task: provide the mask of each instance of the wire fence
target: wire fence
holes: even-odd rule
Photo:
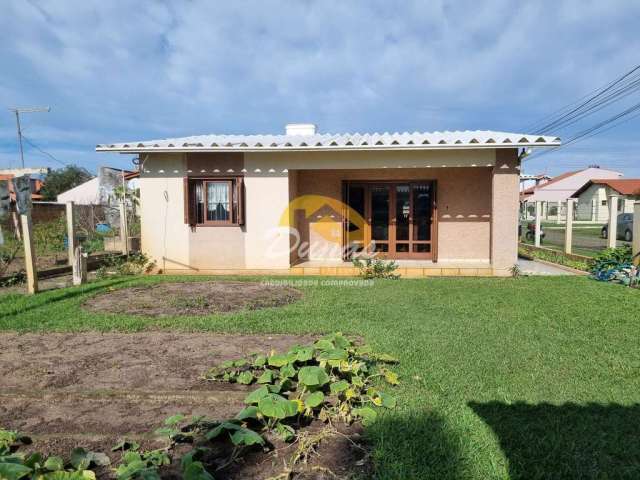
[[[608,210],[603,211],[591,203],[576,203],[573,212],[571,243],[570,252],[577,255],[593,257],[609,247],[609,214]],[[544,247],[565,252],[566,245],[567,211],[567,202],[541,202],[540,211],[541,236],[540,245]],[[522,243],[535,245],[535,205],[532,201],[521,205],[520,224],[520,238]],[[631,245],[633,233],[633,213],[620,212],[617,216],[617,233],[615,241],[615,246]]]
[[[66,205],[53,203],[35,202],[31,209],[33,243],[36,256],[36,269],[39,271],[68,264],[68,240]],[[98,205],[73,205],[74,226],[76,245],[80,246],[90,255],[121,252],[123,245],[120,233],[119,210],[115,213],[113,207]],[[2,238],[0,245],[0,277],[14,274],[24,271],[25,265],[21,229],[14,205],[9,214],[0,223]],[[136,214],[134,208],[127,208],[128,237],[139,235],[139,218]],[[138,242],[129,240],[129,250],[137,250]]]

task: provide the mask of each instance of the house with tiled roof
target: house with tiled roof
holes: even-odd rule
[[[558,137],[491,131],[319,134],[313,124],[289,124],[283,134],[253,135],[209,135],[97,145],[96,151],[138,154],[142,249],[164,273],[262,273],[354,275],[351,258],[363,255],[376,255],[401,262],[401,275],[507,275],[517,260],[519,174],[522,152],[535,147],[557,147],[561,143]]]
[[[538,185],[520,191],[521,211],[528,218],[532,218],[535,214],[535,202],[542,202],[542,220],[556,221],[560,222],[564,221],[564,209],[563,205],[569,198],[573,198],[575,194],[592,180],[605,179],[618,179],[624,175],[619,172],[597,167],[590,167],[579,170],[566,172]],[[599,202],[594,198],[585,197],[582,202],[578,202],[576,206],[576,221],[583,222],[599,223],[604,216],[608,217],[606,203]]]
[[[606,223],[609,219],[609,213],[608,202],[611,195],[618,196],[618,213],[633,213],[634,209],[634,203],[640,199],[640,179],[604,178],[606,179],[593,179],[588,182],[573,194],[571,198],[577,198],[577,205],[595,205],[594,212],[595,221],[599,223]]]

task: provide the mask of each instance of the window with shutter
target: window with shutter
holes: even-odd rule
[[[185,223],[194,226],[233,226],[244,225],[244,186],[243,177],[219,178],[184,178],[185,205]]]

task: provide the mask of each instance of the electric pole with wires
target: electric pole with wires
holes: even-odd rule
[[[50,112],[50,107],[13,107],[8,109],[15,114],[16,118],[18,140],[20,156],[21,164],[21,168],[25,168],[24,159],[24,155],[22,139],[22,133],[20,119],[20,113],[27,113]]]

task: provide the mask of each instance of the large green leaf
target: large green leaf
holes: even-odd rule
[[[64,468],[64,462],[62,458],[57,456],[50,456],[44,463],[44,468],[50,471],[54,471],[63,470]]]
[[[290,401],[278,394],[268,394],[260,399],[258,403],[258,408],[261,414],[267,417],[281,419],[297,415],[297,403]]]
[[[324,394],[320,391],[317,391],[312,393],[306,398],[304,403],[307,408],[313,408],[317,407],[323,403],[325,398]]]
[[[348,352],[343,349],[332,349],[321,352],[318,356],[318,360],[322,361],[335,360],[344,361],[342,360],[347,360],[348,356]]]
[[[0,479],[5,480],[17,480],[26,476],[31,472],[30,468],[18,463],[0,463]]]
[[[272,370],[265,370],[260,376],[257,380],[257,383],[261,384],[265,384],[272,383],[274,380],[274,374]]]
[[[237,380],[236,378],[237,383],[241,384],[248,385],[254,380],[254,378],[253,374],[249,371],[244,371],[238,375]]]
[[[258,409],[255,405],[249,405],[238,413],[235,418],[239,420],[246,420],[250,418],[255,419],[257,419]]]
[[[337,394],[345,390],[349,387],[349,383],[345,380],[341,380],[339,381],[331,384],[330,386],[330,390],[332,394]]]
[[[211,440],[218,437],[222,432],[227,431],[233,431],[241,429],[242,427],[236,423],[230,421],[226,421],[220,423],[220,424],[206,433],[205,436],[207,440]]]
[[[198,461],[190,462],[183,470],[182,478],[185,480],[214,480],[214,478],[211,474],[207,472],[202,463]]]
[[[317,341],[316,341],[313,346],[317,349],[322,351],[326,350],[330,350],[335,348],[335,345],[329,340],[325,339],[321,339]]]
[[[305,362],[311,360],[313,357],[314,350],[313,347],[307,346],[296,346],[291,349],[289,353],[295,354],[295,360],[299,362]]]
[[[329,381],[329,377],[327,373],[322,368],[315,366],[307,366],[300,369],[298,373],[298,379],[301,384],[308,386],[321,386],[325,384]]]
[[[295,361],[296,355],[294,354],[273,354],[268,359],[268,365],[276,367],[281,367],[291,362]]]
[[[352,414],[362,420],[362,424],[366,426],[370,425],[375,421],[377,417],[377,413],[373,408],[367,407],[363,407],[361,408],[356,408],[352,410]]]
[[[238,446],[243,445],[248,446],[258,444],[263,446],[265,442],[261,435],[254,431],[246,428],[241,428],[231,434],[231,439],[234,445]]]
[[[290,364],[288,364],[280,368],[280,376],[282,379],[291,378],[295,376],[296,372],[296,370],[294,366]]]
[[[261,398],[270,393],[268,387],[264,385],[250,393],[244,400],[244,404],[253,404],[258,402]]]

